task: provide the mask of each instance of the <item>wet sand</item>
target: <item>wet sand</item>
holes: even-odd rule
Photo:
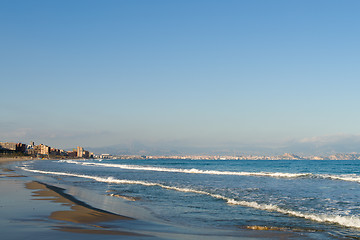
[[[64,193],[64,189],[49,185],[44,183],[32,181],[25,184],[27,189],[36,190],[32,193],[36,200],[48,200],[59,203],[69,206],[72,210],[59,211],[55,211],[51,213],[50,217],[51,219],[84,224],[90,224],[113,221],[116,220],[135,220],[132,218],[119,215],[93,207],[83,202],[78,200],[72,196],[68,194]],[[133,233],[129,232],[99,229],[82,229],[71,227],[66,228],[61,228],[62,231],[76,232],[87,233],[119,235],[140,236],[140,234]],[[101,226],[101,223],[96,225],[90,225],[100,228],[106,228],[106,226]]]
[[[1,158],[0,163],[0,228],[2,231],[2,235],[1,239],[41,239],[43,235],[52,236],[53,239],[81,239],[81,235],[119,235],[133,239],[145,237],[148,235],[114,229],[102,224],[116,221],[118,225],[122,221],[134,221],[135,219],[113,213],[93,207],[81,201],[66,193],[64,189],[44,183],[36,181],[32,181],[26,176],[18,174],[6,165],[19,159],[7,159]],[[49,201],[57,204],[49,206]],[[60,233],[64,231],[65,235]],[[64,208],[70,210],[62,210]],[[57,205],[59,207],[54,209]]]

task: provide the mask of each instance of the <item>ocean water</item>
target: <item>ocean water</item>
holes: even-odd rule
[[[300,232],[302,236],[312,239],[360,239],[360,161],[330,161],[290,160],[267,161],[257,160],[181,160],[166,159],[161,160],[74,160],[40,161],[28,162],[18,168],[31,174],[43,176],[50,180],[90,190],[101,196],[108,195],[124,198],[130,205],[146,209],[156,218],[175,225],[234,231],[250,228],[257,228],[261,227],[276,231]]]

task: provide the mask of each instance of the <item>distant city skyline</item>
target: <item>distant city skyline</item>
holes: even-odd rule
[[[149,149],[165,149],[176,152],[185,149],[229,150],[242,152],[290,150],[294,152],[360,152],[360,113],[357,109],[360,102],[360,60],[359,1],[264,1],[207,1],[203,0],[187,1],[97,1],[16,1],[0,1],[0,28],[2,32],[0,39],[0,74],[1,82],[0,141],[25,142],[35,141],[63,148],[79,145],[91,148],[140,144]]]

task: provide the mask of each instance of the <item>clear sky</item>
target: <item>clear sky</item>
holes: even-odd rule
[[[0,5],[0,101],[0,141],[16,141],[27,142],[31,140],[61,147],[80,145],[92,147],[127,143],[135,141],[154,144],[169,142],[196,146],[239,145],[248,144],[273,146],[290,142],[315,141],[333,136],[360,136],[360,0],[318,0],[271,1],[265,0],[234,1],[190,0],[172,1],[164,0],[92,1],[88,0],[36,1],[1,0]]]

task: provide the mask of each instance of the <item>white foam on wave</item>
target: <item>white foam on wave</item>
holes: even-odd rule
[[[338,175],[324,174],[302,173],[294,173],[272,172],[239,172],[229,171],[207,170],[202,170],[193,168],[191,169],[171,168],[157,167],[134,165],[115,164],[103,163],[96,163],[82,162],[71,160],[65,160],[66,163],[78,164],[82,165],[91,166],[97,166],[118,168],[122,169],[135,170],[147,171],[168,172],[180,173],[197,174],[222,175],[247,176],[273,177],[276,178],[305,178],[303,177],[314,178],[327,179],[354,182],[360,183],[360,176],[355,174],[348,174]]]
[[[193,168],[191,169],[172,168],[156,167],[145,166],[135,165],[113,164],[103,163],[99,163],[79,162],[71,160],[67,160],[67,163],[80,164],[80,165],[93,166],[111,167],[123,169],[134,170],[150,171],[165,172],[185,173],[194,174],[198,174],[221,175],[226,175],[249,176],[266,176],[270,177],[289,178],[293,178],[311,176],[311,173],[292,173],[270,172],[237,172],[229,171],[207,170],[202,170]]]
[[[335,175],[326,174],[322,174],[318,176],[322,176],[320,177],[327,179],[338,180],[354,182],[356,182],[360,183],[360,176],[355,174],[351,174]]]
[[[61,172],[45,171],[29,169],[25,167],[19,167],[26,171],[37,173],[77,177],[81,178],[92,179],[99,182],[121,184],[133,184],[147,186],[151,187],[154,186],[160,187],[164,189],[171,190],[188,193],[192,193],[210,196],[214,198],[223,200],[227,203],[233,205],[237,205],[262,210],[273,212],[276,212],[291,216],[307,219],[318,222],[325,223],[337,224],[342,226],[356,228],[360,228],[360,216],[343,216],[339,215],[323,214],[305,213],[298,211],[291,210],[282,208],[276,205],[270,204],[261,204],[253,201],[249,201],[237,200],[218,194],[207,192],[206,191],[180,187],[170,186],[159,183],[143,181],[136,180],[116,179],[112,177],[102,177],[69,173]]]

